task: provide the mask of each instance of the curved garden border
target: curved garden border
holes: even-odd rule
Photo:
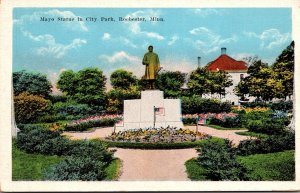
[[[100,141],[104,143],[109,147],[125,148],[130,149],[183,149],[190,148],[201,147],[207,143],[208,139],[202,140],[198,140],[193,142],[189,141],[184,142],[164,143],[159,142],[155,143],[134,142],[126,142],[116,141],[112,141],[104,140],[99,138],[97,139],[91,139],[93,140]],[[215,137],[213,137],[209,140],[212,140],[217,143],[222,143],[223,141],[223,139]]]

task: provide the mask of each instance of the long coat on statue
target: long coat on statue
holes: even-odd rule
[[[146,65],[145,76],[143,78],[147,80],[152,80],[156,79],[156,75],[157,75],[159,68],[160,70],[160,65],[159,58],[157,54],[153,52],[147,52],[144,56],[143,61],[143,65]]]

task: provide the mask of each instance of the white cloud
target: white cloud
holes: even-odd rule
[[[179,38],[179,37],[175,35],[171,37],[169,43],[168,41],[168,45],[173,45]]]
[[[282,33],[277,29],[269,29],[264,31],[260,34],[257,34],[253,32],[244,32],[244,35],[251,38],[256,38],[260,40],[261,41],[260,46],[261,49],[271,49],[275,47],[280,46],[286,43],[290,40],[290,33]]]
[[[111,35],[108,33],[104,33],[102,37],[102,40],[107,40],[111,39]]]
[[[40,22],[41,17],[50,18],[54,18],[54,22],[55,20],[56,22],[58,17],[67,18],[75,18],[75,21],[69,22],[60,22],[62,25],[72,30],[77,31],[88,31],[88,29],[85,24],[84,21],[77,21],[77,18],[81,16],[78,16],[73,13],[74,12],[68,11],[60,11],[57,9],[52,9],[52,10],[41,12],[42,11],[32,13],[31,15],[24,15],[19,18],[21,19],[15,19],[14,22],[17,25],[21,25],[21,26],[33,24],[31,23],[36,22]]]
[[[215,9],[207,8],[201,8],[197,9],[194,9],[193,12],[198,15],[204,18],[210,15],[221,15],[224,13],[222,12],[224,11]]]
[[[140,59],[137,58],[139,57],[129,55],[129,54],[124,51],[121,51],[117,52],[110,56],[106,55],[102,55],[99,57],[106,60],[110,63],[115,63],[120,61],[124,61],[135,62]]]
[[[133,34],[139,35],[143,35],[147,37],[152,38],[159,40],[164,40],[165,38],[161,35],[159,33],[146,31],[141,29],[141,25],[143,21],[138,21],[132,22],[128,21],[123,23],[127,24],[129,29]],[[146,10],[144,11],[140,10],[135,12],[134,12],[127,15],[124,17],[129,17],[134,18],[139,17],[143,17],[147,19],[150,17],[158,17],[160,16],[160,12],[158,11],[150,10]]]
[[[231,37],[226,38],[222,38],[221,35],[219,35],[215,33],[209,29],[205,27],[200,27],[190,30],[189,32],[197,38],[192,42],[197,49],[201,50],[204,54],[208,54],[215,51],[219,50],[222,45],[227,44],[234,42],[235,42],[239,39],[238,38],[236,35],[232,35]]]
[[[124,51],[118,51],[120,52],[116,52],[111,55],[100,55],[99,58],[100,61],[103,66],[103,70],[105,74],[109,77],[111,73],[117,69],[118,69],[122,68],[132,72],[134,72],[132,73],[138,77],[142,77],[140,76],[144,75],[144,67],[142,64],[142,59],[136,56],[130,54]],[[104,66],[108,66],[109,64],[109,68],[105,67]]]
[[[87,41],[83,39],[78,39],[80,38],[73,39],[73,41],[69,44],[63,45],[65,44],[56,43],[56,41],[54,37],[50,34],[47,34],[35,36],[30,33],[31,32],[26,31],[22,31],[24,36],[25,36],[36,42],[40,42],[44,44],[45,44],[45,46],[37,48],[37,54],[43,56],[52,56],[56,58],[60,58],[64,56],[69,50],[81,47],[82,45],[87,43]]]
[[[130,41],[129,39],[122,37],[120,37],[120,41],[124,43],[124,45],[134,48],[137,48],[138,46]]]

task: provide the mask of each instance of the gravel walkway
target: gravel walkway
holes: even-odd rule
[[[248,136],[239,135],[234,132],[239,132],[248,131],[246,130],[218,130],[210,127],[204,126],[199,126],[198,131],[201,132],[208,134],[212,136],[218,137],[221,138],[226,138],[233,141],[234,144],[238,145],[240,141],[248,139],[250,139],[250,137]],[[187,126],[185,127],[193,131],[196,131],[196,126]]]
[[[105,128],[96,128],[95,131],[89,132],[63,132],[63,135],[65,135],[71,138],[72,139],[89,139],[100,138],[104,138],[112,133],[114,129],[113,127],[107,127]]]
[[[177,180],[184,181],[189,180],[185,171],[185,167],[184,165],[185,161],[197,156],[197,153],[195,149],[185,149],[163,150],[150,150],[130,149],[116,148],[116,151],[114,155],[122,160],[122,168],[121,175],[119,180],[123,181],[146,180],[156,181],[157,180],[161,181],[168,180],[176,181]],[[205,126],[200,126],[199,131],[216,137],[225,138],[232,140],[234,144],[238,144],[242,140],[249,139],[250,137],[235,134],[235,132],[244,130],[219,130],[215,129]],[[64,132],[63,134],[68,136],[72,139],[82,139],[103,138],[109,135],[113,132],[113,127],[109,127],[105,128],[99,128],[92,132],[79,133],[69,132]],[[196,130],[196,126],[187,126],[186,128],[194,131]]]
[[[168,180],[177,181],[185,181],[189,180],[185,171],[185,167],[184,163],[188,160],[198,155],[195,149],[188,149],[166,150],[147,150],[129,149],[124,149],[118,148],[114,155],[122,160],[122,168],[121,175],[119,179],[121,181],[130,181],[139,180],[144,181],[148,180],[155,181],[164,181]]]

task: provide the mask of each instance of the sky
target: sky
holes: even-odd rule
[[[68,69],[78,71],[88,67],[96,67],[102,70],[108,79],[111,73],[117,69],[122,68],[132,72],[138,77],[142,76],[145,70],[142,64],[142,59],[149,45],[154,45],[154,52],[158,54],[163,70],[190,72],[198,66],[197,57],[201,57],[201,65],[203,66],[214,60],[220,55],[222,47],[226,47],[228,55],[238,60],[251,56],[257,56],[264,62],[272,64],[278,56],[292,41],[292,21],[290,8],[197,8],[191,9],[183,8],[143,9],[121,8],[15,8],[13,14],[14,21],[13,30],[13,72],[24,70],[46,74],[50,81],[55,84],[61,72]],[[126,18],[145,18],[145,21],[119,21],[119,17]],[[164,21],[150,21],[150,17],[162,18]],[[59,21],[59,18],[71,18],[75,21]],[[113,18],[113,21],[106,21],[102,18]],[[51,18],[55,21],[48,19],[41,22],[41,18]],[[90,18],[97,18],[96,22]]]

